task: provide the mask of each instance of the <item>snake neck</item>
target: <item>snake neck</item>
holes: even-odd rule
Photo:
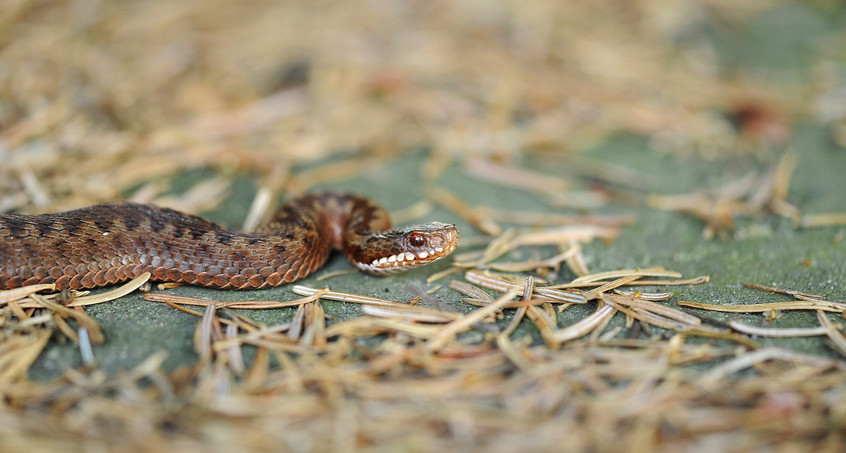
[[[430,263],[448,255],[455,249],[459,241],[458,232],[454,225],[435,223],[392,229],[389,214],[382,208],[373,202],[358,196],[332,193],[315,193],[299,198],[295,208],[284,205],[264,230],[271,231],[284,225],[299,224],[303,230],[318,231],[325,237],[330,237],[332,248],[343,251],[348,260],[360,269],[371,274],[382,275],[392,274]]]
[[[281,231],[289,231],[293,228],[299,231],[316,231],[321,238],[329,238],[329,243],[333,249],[346,251],[365,244],[368,238],[383,231],[390,230],[391,226],[389,215],[383,208],[371,201],[355,195],[329,192],[321,192],[305,195],[280,207],[271,220],[256,232],[266,234],[277,234]]]

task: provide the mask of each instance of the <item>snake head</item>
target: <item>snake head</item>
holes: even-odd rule
[[[387,232],[376,233],[367,238],[364,249],[368,251],[363,258],[354,261],[361,270],[372,274],[383,275],[396,273],[431,263],[451,254],[459,244],[459,234],[455,225],[435,222],[427,224],[410,226]]]

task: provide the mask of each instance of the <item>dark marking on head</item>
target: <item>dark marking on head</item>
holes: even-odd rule
[[[97,228],[104,232],[110,230],[114,227],[114,223],[111,218],[100,217],[94,217],[93,221]]]
[[[150,220],[150,226],[151,232],[155,233],[159,233],[161,232],[166,228],[167,224],[160,219],[156,217],[152,217]]]
[[[74,219],[70,219],[62,222],[62,227],[67,230],[70,235],[79,235],[84,225],[78,220]]]
[[[140,224],[140,220],[134,216],[128,216],[121,218],[121,220],[129,232],[138,228]]]
[[[25,224],[13,221],[6,225],[9,230],[12,237],[25,237],[27,230]]]
[[[41,236],[48,236],[49,234],[58,230],[53,227],[52,223],[38,223],[34,225],[39,232],[40,232]]]
[[[216,237],[216,238],[221,244],[230,245],[233,239],[233,235],[227,232],[217,232]]]
[[[210,228],[199,227],[187,229],[185,233],[190,235],[193,241],[200,241],[206,235],[209,230],[218,227],[212,223]]]

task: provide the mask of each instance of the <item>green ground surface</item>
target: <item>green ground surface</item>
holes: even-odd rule
[[[836,240],[843,228],[797,229],[786,219],[774,215],[739,220],[738,228],[745,232],[743,239],[703,240],[701,222],[681,214],[657,211],[641,205],[625,206],[614,205],[599,212],[631,212],[638,218],[611,244],[595,242],[586,247],[587,264],[592,272],[638,267],[663,266],[688,276],[711,275],[711,283],[678,288],[670,303],[685,300],[722,304],[746,304],[785,300],[789,298],[744,288],[743,283],[752,282],[824,295],[831,300],[846,301],[846,243]],[[145,302],[138,291],[119,300],[87,308],[88,313],[100,323],[107,341],[93,349],[98,362],[108,372],[132,367],[158,350],[168,351],[167,369],[194,362],[193,335],[199,318],[175,310],[162,303]],[[767,169],[766,163],[747,158],[715,162],[656,153],[639,137],[624,136],[612,139],[579,156],[585,159],[625,166],[640,173],[654,194],[682,194],[699,187],[718,187],[755,169]],[[790,147],[799,159],[788,199],[806,213],[844,211],[846,153],[831,143],[825,129],[815,126],[797,126]],[[399,210],[423,198],[424,187],[420,180],[420,169],[426,153],[416,150],[352,180],[325,187],[368,195],[392,210]],[[426,276],[449,265],[447,261],[386,279],[355,272],[317,283],[314,278],[327,272],[351,268],[342,256],[334,255],[327,266],[301,284],[404,301],[415,296],[406,288],[410,285],[425,289],[461,277],[459,273],[430,285],[425,282]],[[456,167],[448,169],[438,183],[473,204],[527,211],[550,211],[531,194],[473,180]],[[78,349],[71,342],[52,342],[31,369],[31,378],[42,379],[61,374],[63,369],[81,365]],[[215,300],[290,300],[298,297],[287,286],[268,290],[238,292],[186,287],[164,291],[171,294]],[[246,176],[234,186],[228,201],[206,217],[231,226],[240,225],[255,189]],[[821,337],[797,339],[760,339],[760,342],[812,353],[836,356]],[[359,305],[324,301],[329,323],[361,315]],[[788,313],[766,325],[775,327],[814,326],[818,324],[812,313]],[[267,324],[284,323],[292,318],[295,308],[246,312],[249,317]],[[540,157],[523,162],[524,166],[555,174],[568,174],[567,162]],[[457,223],[464,240],[481,234],[446,210],[437,209],[426,219]],[[582,307],[573,307],[558,316],[559,325],[568,325],[595,310],[595,302]],[[444,286],[433,295],[463,312],[473,308],[459,301],[458,294]],[[731,315],[697,312],[718,320],[738,318],[756,326],[767,323],[762,315]],[[529,250],[524,248],[508,259],[528,258],[527,252],[550,257],[556,250],[540,248]],[[540,342],[535,328],[526,321],[515,336],[530,335]],[[563,283],[575,277],[563,269],[554,281]],[[462,341],[480,341],[481,335],[470,333]],[[187,174],[179,182],[187,184],[199,174]]]

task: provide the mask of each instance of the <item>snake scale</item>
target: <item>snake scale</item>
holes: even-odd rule
[[[340,249],[358,269],[374,274],[390,274],[433,262],[450,254],[458,244],[459,234],[454,225],[433,223],[392,230],[388,213],[377,204],[360,196],[327,192],[309,194],[284,203],[268,223],[251,233],[234,232],[202,218],[169,209],[134,203],[102,204],[62,213],[35,215],[2,214],[0,221],[0,290],[41,283],[54,283],[57,290],[101,287],[126,281],[149,271],[153,281],[174,282],[224,289],[254,289],[282,285],[305,277],[323,265],[333,249]]]

